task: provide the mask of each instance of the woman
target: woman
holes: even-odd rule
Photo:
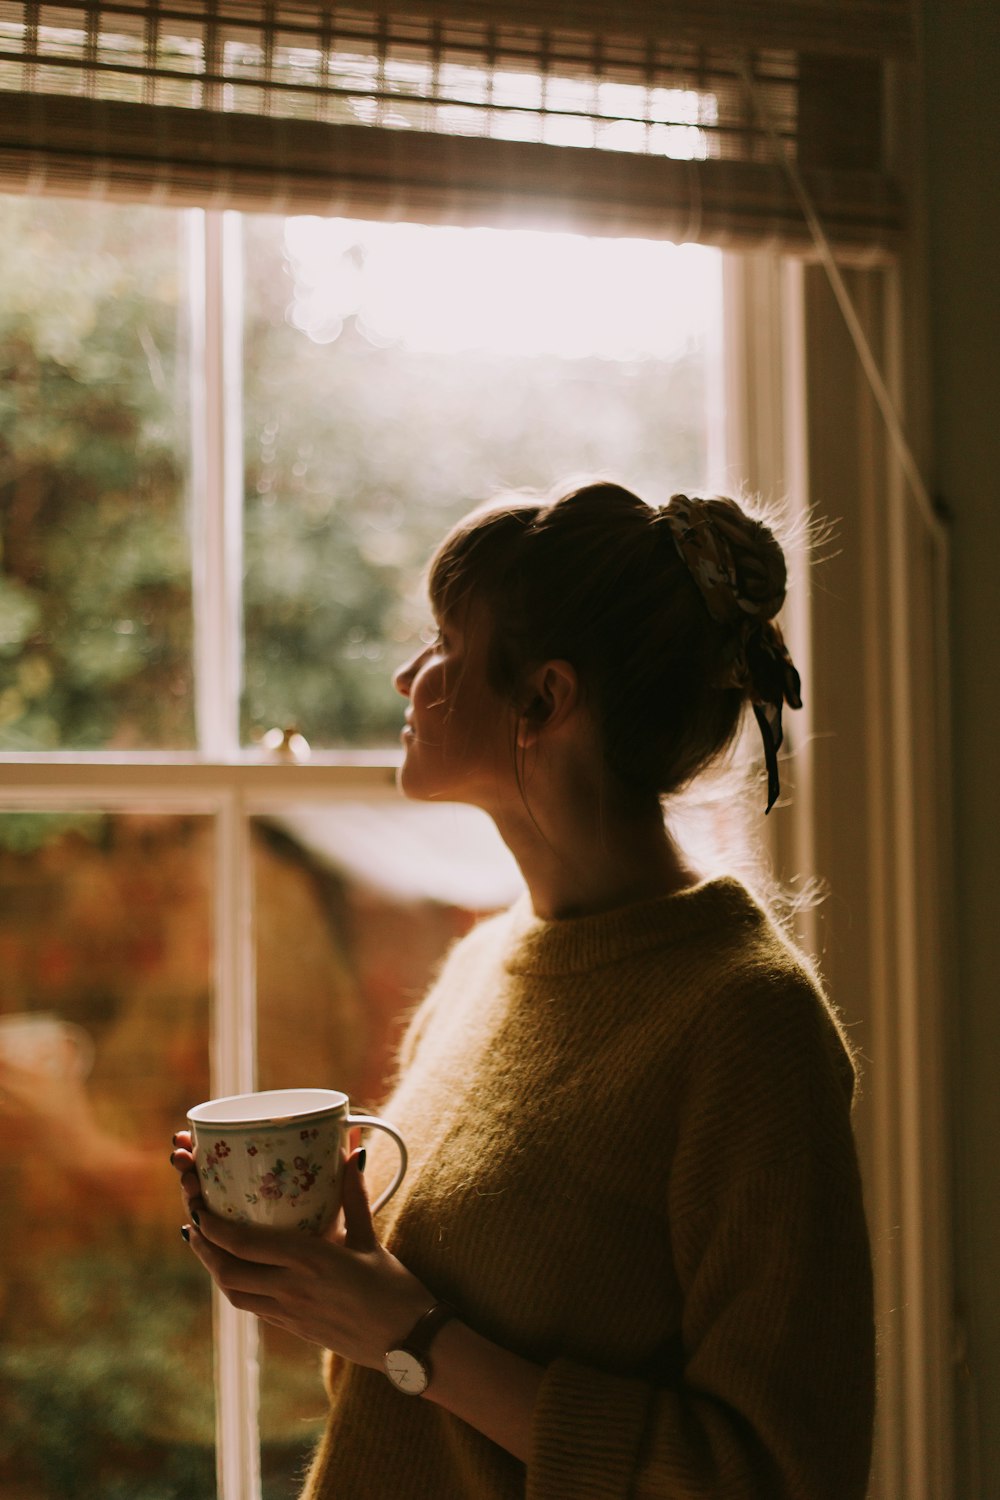
[[[412,1024],[402,1051],[399,1086],[385,1109],[410,1143],[411,1173],[376,1230],[368,1212],[363,1152],[353,1152],[345,1174],[344,1221],[333,1241],[233,1226],[203,1212],[185,1138],[176,1157],[194,1220],[184,1234],[230,1301],[329,1349],[330,1420],[304,1491],[313,1500],[657,1498],[681,1500],[861,1500],[866,1489],[873,1403],[873,1334],[868,1246],[849,1116],[854,1071],[840,1031],[809,970],[737,880],[701,880],[665,827],[662,806],[730,746],[749,702],[764,735],[769,808],[776,795],[782,702],[798,705],[798,679],[773,621],[785,594],[785,563],[775,538],[731,501],[676,498],[654,509],[620,487],[600,482],[547,502],[516,500],[473,513],[443,541],[429,572],[438,635],[395,679],[408,703],[400,784],[407,797],[467,801],[487,810],[519,862],[527,898],[460,941]],[[391,1166],[374,1145],[368,1177],[378,1183]]]

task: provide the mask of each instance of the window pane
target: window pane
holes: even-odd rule
[[[5,1145],[0,1168],[4,1229],[0,1242],[0,1493],[12,1500],[205,1500],[215,1495],[213,1372],[209,1284],[178,1233],[182,1210],[167,1144],[192,1102],[210,1094],[207,1063],[211,972],[212,825],[210,819],[185,816],[17,813],[0,815],[0,1113]]]
[[[254,873],[257,922],[258,1078],[260,1088],[307,1086],[343,1089],[361,1110],[377,1109],[386,1092],[394,1053],[407,1015],[423,993],[446,947],[469,926],[476,913],[507,905],[521,887],[516,868],[490,822],[475,809],[390,802],[346,803],[302,808],[254,824]],[[262,1470],[265,1500],[295,1500],[306,1461],[322,1425],[326,1406],[317,1350],[264,1324],[260,1325]]]
[[[391,670],[412,651],[427,617],[419,579],[427,554],[449,524],[473,503],[506,486],[547,487],[570,476],[601,471],[656,501],[708,482],[709,404],[721,411],[716,350],[721,304],[721,254],[706,248],[639,241],[588,240],[578,236],[260,216],[245,220],[245,644],[244,739],[295,724],[314,746],[389,745],[397,741],[401,714],[390,683]]]
[[[187,747],[193,744],[191,565],[184,502],[188,450],[185,261],[181,234],[183,215],[170,209],[0,196],[0,750]]]

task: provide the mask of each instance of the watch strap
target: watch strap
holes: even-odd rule
[[[436,1303],[421,1316],[408,1335],[395,1346],[425,1358],[435,1337],[445,1323],[455,1316],[455,1310],[447,1303],[441,1301]]]

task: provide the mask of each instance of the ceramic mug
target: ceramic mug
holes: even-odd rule
[[[195,1160],[203,1197],[210,1211],[232,1219],[271,1227],[323,1231],[339,1210],[342,1173],[352,1127],[382,1129],[394,1140],[401,1157],[395,1179],[372,1205],[373,1212],[382,1207],[400,1186],[407,1167],[407,1151],[401,1136],[391,1124],[377,1117],[351,1113],[348,1096],[341,1092],[321,1089],[294,1089],[266,1091],[210,1100],[188,1112]]]
[[[89,1035],[84,1029],[49,1012],[23,1012],[0,1016],[0,1057],[26,1071],[57,1080],[87,1077],[94,1060],[94,1045]]]

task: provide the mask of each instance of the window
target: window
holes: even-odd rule
[[[547,485],[574,470],[606,469],[651,497],[723,481],[720,252],[671,244],[19,198],[0,198],[0,541],[0,749],[0,1071],[12,1152],[4,1184],[19,1230],[0,1251],[0,1366],[8,1395],[0,1438],[0,1481],[25,1499],[212,1495],[290,1496],[325,1405],[313,1352],[218,1306],[213,1346],[209,1291],[177,1237],[177,1198],[164,1144],[190,1104],[211,1094],[299,1083],[344,1087],[360,1105],[378,1102],[400,1026],[444,947],[473,917],[514,895],[518,876],[486,821],[470,810],[403,805],[391,784],[401,712],[388,678],[428,622],[419,579],[428,548],[470,503],[504,484]]]

